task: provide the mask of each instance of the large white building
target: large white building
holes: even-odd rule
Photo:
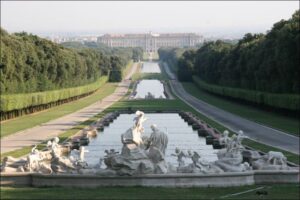
[[[151,33],[145,34],[128,34],[120,35],[106,34],[102,36],[98,37],[97,41],[106,45],[110,47],[142,47],[144,51],[149,52],[155,52],[161,47],[192,47],[198,44],[203,42],[203,37],[197,34],[193,33],[175,33],[159,34],[155,34]]]

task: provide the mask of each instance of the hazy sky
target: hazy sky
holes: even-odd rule
[[[299,1],[282,2],[276,1],[255,2],[251,1],[224,1],[218,2],[192,1],[188,2],[154,1],[142,2],[132,1],[114,2],[77,1],[73,2],[69,1],[61,2],[56,1],[24,2],[13,1],[13,2],[1,1],[1,26],[10,32],[25,31],[35,33],[73,32],[90,33],[103,33],[112,32],[116,33],[133,32],[146,32],[150,31],[157,32],[189,32],[227,34],[239,32],[264,32],[271,28],[272,24],[282,19],[288,19],[299,6]]]

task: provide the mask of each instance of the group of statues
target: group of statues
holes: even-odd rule
[[[263,155],[258,152],[258,151],[247,149],[242,145],[242,140],[245,138],[249,138],[244,135],[243,131],[239,131],[237,135],[229,136],[229,131],[225,130],[222,135],[219,139],[220,144],[224,145],[226,147],[220,150],[217,155],[218,155],[218,160],[214,163],[223,169],[231,171],[250,170],[250,169],[257,170],[285,170],[289,169],[286,157],[280,152],[269,151],[267,154]],[[246,162],[243,161],[247,158]]]
[[[144,133],[143,123],[147,120],[144,113],[138,110],[134,119],[134,126],[128,129],[125,133],[121,135],[121,141],[123,145],[121,153],[117,152],[111,153],[107,151],[107,155],[104,159],[104,162],[109,170],[115,171],[119,175],[127,175],[159,173],[168,173],[168,168],[167,164],[165,160],[165,152],[167,147],[168,141],[167,134],[160,130],[158,128],[155,124],[151,125],[152,132],[148,138]]]
[[[242,145],[242,139],[247,138],[244,134],[243,131],[239,131],[237,135],[229,136],[229,133],[226,129],[218,140],[222,146],[223,144],[225,148],[219,150],[217,153],[218,160],[211,162],[202,159],[201,154],[195,151],[193,153],[188,149],[187,153],[177,148],[175,150],[175,154],[171,155],[177,157],[178,166],[176,171],[180,173],[205,173],[203,174],[212,173],[235,172],[240,172],[252,170],[288,170],[287,160],[285,156],[280,152],[269,151],[267,154],[263,155],[256,151],[247,149]],[[185,159],[191,159],[192,163],[189,164],[185,164]],[[245,157],[248,157],[247,161],[245,161]]]
[[[210,168],[210,163],[203,159],[202,158],[200,154],[198,152],[189,150],[186,152],[183,151],[176,147],[175,149],[175,153],[170,155],[177,157],[178,166],[177,167],[175,172],[180,173],[208,173]],[[191,159],[192,163],[188,164],[185,163],[185,159]]]
[[[16,159],[10,156],[4,158],[1,167],[1,172],[34,172],[47,174],[56,173],[77,173],[79,169],[83,168],[87,166],[86,162],[84,162],[84,155],[85,151],[83,146],[78,150],[75,149],[69,152],[65,147],[59,144],[59,139],[60,138],[56,137],[51,140],[47,142],[46,148],[43,150],[38,150],[36,144],[32,149],[30,154],[25,158]]]
[[[151,131],[150,136],[146,136],[143,124],[147,119],[142,111],[137,111],[134,120],[134,125],[121,135],[121,141],[123,145],[121,152],[114,150],[116,149],[105,150],[106,155],[102,158],[100,158],[99,163],[95,166],[88,166],[84,159],[84,155],[86,151],[82,145],[79,150],[66,151],[64,146],[59,144],[59,138],[57,137],[48,142],[46,148],[42,151],[38,150],[36,145],[33,147],[30,154],[25,158],[18,159],[11,157],[5,157],[0,168],[2,172],[33,172],[49,174],[54,173],[81,173],[85,174],[90,173],[104,175],[127,175],[150,174],[183,173],[201,173],[205,174],[209,173],[240,172],[252,170],[276,170],[289,169],[286,157],[280,152],[271,151],[264,155],[256,151],[247,149],[242,145],[243,138],[248,138],[240,131],[235,135],[229,136],[229,131],[224,131],[218,141],[225,147],[217,152],[218,161],[209,162],[202,158],[201,153],[189,150],[186,152],[177,148],[171,156],[177,157],[178,166],[174,166],[165,160],[165,156],[168,143],[168,138],[167,133],[163,132],[154,124],[151,125]],[[103,161],[107,168],[102,168]],[[189,158],[189,162],[184,162]]]

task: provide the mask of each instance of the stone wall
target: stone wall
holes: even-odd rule
[[[259,184],[291,183],[299,183],[299,170],[285,171],[254,171],[238,173],[208,174],[207,175],[185,174],[144,175],[136,176],[116,176],[106,177],[94,175],[79,175],[71,174],[67,175],[59,174],[47,175],[41,174],[19,173],[9,174],[1,173],[1,186],[14,185],[21,185],[38,187],[49,186],[80,187],[92,187],[115,186],[126,186],[165,187],[226,187]]]

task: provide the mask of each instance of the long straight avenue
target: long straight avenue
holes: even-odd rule
[[[246,119],[223,110],[209,104],[196,98],[187,92],[185,90],[182,85],[177,79],[173,72],[172,73],[167,64],[165,62],[164,67],[166,72],[171,79],[170,84],[173,92],[182,100],[199,112],[207,116],[213,120],[223,125],[229,129],[235,132],[243,130],[245,134],[251,139],[265,144],[291,152],[299,155],[299,137],[285,133],[285,132],[268,127]]]

